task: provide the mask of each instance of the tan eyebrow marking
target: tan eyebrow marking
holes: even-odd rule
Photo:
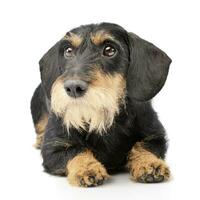
[[[114,37],[109,33],[104,30],[100,30],[102,31],[97,31],[96,33],[92,33],[90,37],[91,37],[91,41],[96,45],[102,44],[104,41],[109,39],[110,40],[115,41]]]
[[[79,45],[82,43],[83,39],[78,35],[74,33],[70,32],[68,33],[70,34],[65,35],[63,39],[65,40],[69,40],[67,41],[71,42],[71,44],[75,47],[81,46]]]

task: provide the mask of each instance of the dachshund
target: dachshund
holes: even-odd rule
[[[163,51],[154,45],[127,31],[119,25],[110,23],[100,23],[81,26],[70,31],[51,48],[39,61],[41,77],[41,82],[34,92],[31,102],[31,112],[37,136],[36,147],[41,149],[43,164],[45,171],[54,175],[67,176],[70,184],[76,186],[89,187],[101,185],[105,180],[109,179],[113,172],[126,168],[130,173],[131,178],[135,181],[146,183],[156,183],[168,180],[170,176],[170,170],[164,160],[168,144],[168,140],[164,129],[151,105],[151,100],[162,88],[166,80],[171,60]]]

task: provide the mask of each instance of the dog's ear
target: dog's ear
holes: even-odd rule
[[[59,51],[60,41],[59,41],[50,49],[48,51],[40,60],[39,62],[40,70],[42,85],[48,97],[50,97],[51,87],[56,78],[58,77],[60,72],[59,71],[59,62],[58,64]]]
[[[132,33],[128,33],[129,37],[130,59],[130,63],[128,71],[127,80],[127,86],[128,96],[132,99],[139,101],[147,101],[154,97],[162,88],[166,80],[168,73],[169,67],[171,60],[164,52],[152,44],[140,38],[136,35]]]

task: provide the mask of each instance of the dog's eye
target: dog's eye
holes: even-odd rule
[[[106,45],[103,51],[103,55],[109,57],[111,57],[115,55],[116,51],[116,50],[113,46],[109,45]]]
[[[67,58],[71,57],[73,54],[73,48],[71,47],[69,47],[65,49],[64,53],[64,57]]]

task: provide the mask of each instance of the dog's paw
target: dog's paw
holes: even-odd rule
[[[100,166],[94,169],[91,169],[87,170],[81,174],[77,174],[77,177],[76,178],[78,182],[79,186],[88,187],[96,186],[101,185],[103,184],[104,180],[106,180],[108,178],[108,174],[106,172],[104,168],[101,167],[103,166]]]
[[[104,181],[108,179],[110,177],[109,176],[105,168],[100,162],[95,159],[91,153],[87,153],[87,152],[77,156],[69,162],[68,167],[67,165],[68,171],[68,177],[69,183],[76,186],[87,187],[92,187],[100,185],[102,185]]]
[[[90,187],[97,186],[103,184],[104,180],[106,180],[109,176],[106,171],[104,167],[99,163],[95,163],[94,165],[89,165],[84,168],[77,169],[75,173],[69,173],[68,176],[69,182],[73,185],[75,185],[83,187]]]
[[[143,162],[135,163],[132,168],[131,173],[132,176],[134,180],[135,180],[142,183],[157,183],[165,181],[169,179],[170,175],[170,171],[168,167],[163,160],[157,159],[155,159],[155,160],[151,162],[147,161],[145,163],[144,159]]]
[[[160,159],[154,154],[144,148],[143,147],[143,143],[139,142],[134,145],[134,146],[130,152],[128,157],[128,161],[127,166],[129,170],[133,180],[144,183],[156,183],[165,181],[169,179],[170,175],[170,171],[164,160]]]

